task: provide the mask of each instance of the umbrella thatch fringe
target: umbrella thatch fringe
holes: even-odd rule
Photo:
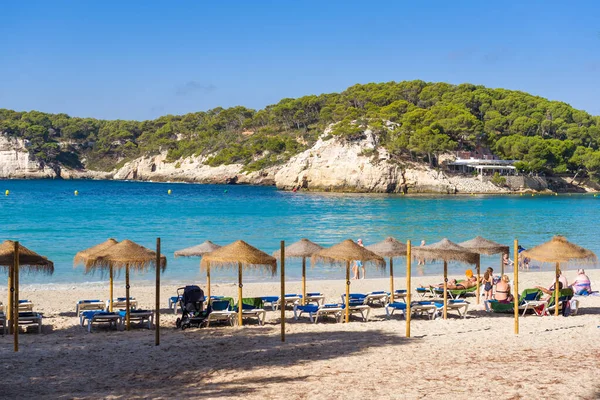
[[[19,271],[29,271],[33,273],[38,273],[53,274],[54,270],[54,266],[53,262],[42,256],[32,251],[20,244],[19,247]],[[0,266],[6,269],[14,264],[14,251],[15,241],[7,240],[0,244]]]
[[[478,236],[473,239],[463,242],[459,243],[458,245],[467,249],[473,252],[485,255],[505,254],[509,254],[509,247],[490,240],[484,238],[480,236]]]
[[[445,238],[439,242],[423,247],[415,247],[413,250],[414,258],[429,261],[461,262],[468,264],[474,264],[478,263],[480,259],[480,255],[471,251],[452,242]]]
[[[405,257],[407,252],[407,245],[399,241],[392,237],[388,237],[384,241],[365,247],[369,250],[382,257]]]
[[[315,253],[323,248],[323,247],[303,237],[301,240],[290,245],[285,247],[285,258],[306,258],[310,257]],[[280,258],[281,249],[279,249],[272,253],[272,256],[276,258]]]
[[[179,250],[174,253],[175,258],[182,257],[201,257],[204,255],[209,253],[222,247],[222,246],[215,244],[208,240],[198,245]]]
[[[579,265],[585,265],[596,264],[598,261],[597,256],[591,251],[570,242],[563,236],[557,235],[547,242],[530,249],[522,252],[523,257],[527,257],[542,263],[554,263],[558,262]]]
[[[350,238],[329,248],[325,248],[315,253],[311,258],[312,267],[317,261],[322,261],[334,265],[345,265],[349,262],[358,261],[378,267],[385,270],[385,260],[381,257],[373,252],[355,243]]]
[[[112,238],[110,238],[104,242],[89,248],[81,251],[76,254],[73,260],[74,268],[81,264],[85,266],[95,254],[100,253],[105,251],[109,248],[119,243],[117,240]]]
[[[129,266],[130,270],[137,271],[145,271],[150,268],[156,268],[156,253],[153,251],[129,240],[124,240],[119,243],[107,248],[103,251],[95,253],[85,262],[86,271],[90,271],[93,269],[105,269],[109,270],[112,265],[114,271],[125,268]],[[161,255],[159,268],[164,272],[167,263],[165,255]]]
[[[276,276],[277,268],[270,265],[258,264],[252,264],[242,263],[242,271],[255,271],[266,272],[272,276]],[[239,266],[239,262],[227,262],[217,263],[211,262],[209,266],[202,264],[200,269],[205,273],[210,267],[210,270],[236,270]]]
[[[277,260],[269,255],[243,241],[238,240],[203,256],[201,263],[201,269],[205,270],[208,268],[228,268],[230,269],[237,268],[241,262],[243,269],[265,270],[270,271],[273,276],[277,270]]]

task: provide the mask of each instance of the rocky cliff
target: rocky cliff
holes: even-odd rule
[[[486,179],[482,180],[475,177],[453,176],[419,163],[407,162],[399,163],[391,160],[388,152],[378,144],[376,135],[366,129],[362,140],[346,141],[331,136],[326,133],[309,149],[293,157],[287,163],[255,172],[244,172],[242,164],[233,164],[214,167],[205,164],[207,157],[195,156],[182,159],[175,162],[167,162],[166,153],[136,159],[111,172],[57,168],[53,169],[31,160],[25,144],[21,141],[0,135],[0,177],[6,178],[114,179],[119,180],[174,181],[203,183],[275,185],[282,190],[298,189],[312,191],[359,192],[386,193],[506,193],[510,188],[499,188]],[[515,190],[524,190],[528,188],[522,185]]]

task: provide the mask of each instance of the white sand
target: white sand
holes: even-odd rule
[[[280,342],[279,312],[268,312],[266,326],[250,325],[242,328],[222,326],[182,331],[174,328],[175,315],[164,311],[161,345],[154,347],[154,331],[136,329],[130,332],[116,332],[101,328],[90,334],[79,325],[74,313],[76,299],[107,298],[108,284],[88,284],[81,287],[48,285],[22,287],[20,297],[34,301],[36,310],[44,313],[44,334],[24,333],[20,335],[20,353],[12,352],[12,335],[0,336],[0,398],[44,398],[228,398],[233,397],[302,399],[317,398],[452,398],[457,397],[505,399],[532,398],[600,398],[600,382],[597,377],[600,364],[600,297],[582,297],[579,315],[566,318],[528,316],[520,319],[520,335],[514,335],[512,316],[485,313],[472,296],[469,317],[463,320],[453,316],[446,320],[413,319],[411,339],[405,338],[405,321],[398,317],[387,320],[383,309],[375,308],[368,323],[354,321],[349,324],[329,322],[312,324],[307,320],[293,321],[291,310],[287,312],[286,343]],[[324,292],[329,301],[338,301],[345,283],[341,281],[309,281],[308,290]],[[145,308],[154,308],[154,290],[150,284],[133,281],[131,292]],[[520,273],[520,289],[540,284],[546,286],[554,279],[551,272]],[[352,282],[352,292],[388,289],[389,279],[369,279]],[[244,297],[279,294],[278,284],[245,284]],[[237,285],[216,284],[211,293],[236,296]],[[177,287],[169,284],[161,292],[163,308]],[[416,277],[412,284],[441,282],[439,277]],[[286,293],[300,291],[300,282],[288,282]],[[588,271],[590,278],[600,286],[600,271]],[[124,296],[123,284],[119,281],[115,295]],[[0,298],[6,303],[6,286],[0,289]],[[397,278],[397,288],[405,288],[405,279]],[[570,281],[576,274],[571,269],[566,274]]]

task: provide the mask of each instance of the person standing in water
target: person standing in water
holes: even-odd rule
[[[425,260],[422,258],[418,258],[418,262],[417,265],[423,265],[424,267],[425,263]],[[421,240],[421,242],[420,247],[424,247],[426,243],[426,241],[425,240]]]

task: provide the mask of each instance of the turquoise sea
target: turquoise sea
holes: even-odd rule
[[[156,237],[161,237],[163,251],[169,260],[164,279],[178,282],[205,281],[199,270],[199,259],[173,258],[173,251],[209,240],[222,245],[241,239],[269,253],[279,248],[280,239],[290,244],[304,236],[327,247],[347,238],[362,238],[366,246],[392,235],[402,241],[411,239],[417,246],[422,239],[432,243],[446,237],[455,242],[467,240],[478,235],[510,245],[516,237],[525,248],[542,243],[556,234],[565,235],[570,240],[600,254],[598,210],[600,206],[600,198],[592,195],[526,196],[419,196],[299,193],[283,192],[270,187],[205,185],[189,184],[100,181],[0,180],[0,240],[13,239],[55,261],[55,273],[51,277],[22,274],[21,283],[60,283],[100,281],[102,276],[85,275],[82,268],[73,268],[72,259],[76,252],[113,237],[119,240],[128,238],[152,249]],[[318,265],[309,272],[310,279],[343,279],[344,272],[336,267]],[[300,279],[300,261],[287,261],[286,274],[290,280]],[[213,281],[234,281],[234,274],[221,271],[213,273]],[[439,265],[429,263],[419,274],[440,274]],[[246,281],[278,279],[249,272],[245,277]],[[498,268],[499,258],[484,258],[481,265]],[[399,260],[395,263],[397,275],[403,275],[404,262]],[[455,264],[450,270],[460,274],[467,267]],[[134,279],[153,279],[153,275],[138,274]],[[384,276],[382,272],[371,271],[370,277]]]

